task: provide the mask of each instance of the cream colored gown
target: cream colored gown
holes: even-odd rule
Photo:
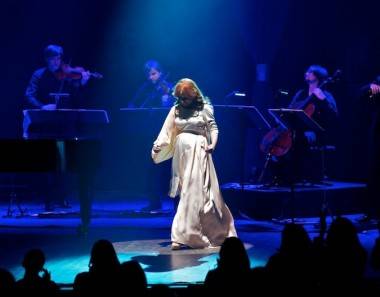
[[[205,104],[203,110],[186,119],[175,116],[175,107],[171,108],[158,137],[154,143],[162,148],[157,154],[152,151],[153,162],[158,163],[172,158],[172,176],[169,196],[173,198],[179,194],[180,198],[179,205],[172,224],[171,241],[195,248],[201,248],[221,245],[226,237],[237,236],[232,215],[225,203],[220,192],[219,185],[211,154],[205,151],[211,131],[218,131],[213,112],[213,105]]]

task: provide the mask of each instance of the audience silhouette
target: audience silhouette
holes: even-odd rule
[[[113,245],[110,241],[103,239],[96,241],[92,246],[88,271],[79,273],[75,278],[72,292],[67,296],[87,296],[91,295],[120,296],[191,296],[207,294],[213,295],[226,294],[239,296],[248,292],[266,293],[303,294],[331,292],[336,293],[365,293],[379,288],[379,282],[369,282],[365,275],[367,264],[367,252],[361,244],[356,228],[348,218],[338,217],[331,224],[326,235],[320,236],[313,242],[302,225],[293,223],[285,225],[282,231],[280,245],[277,251],[270,257],[265,266],[250,268],[251,264],[246,250],[242,241],[236,237],[226,238],[220,249],[216,267],[207,273],[203,286],[190,286],[185,290],[173,289],[164,284],[154,285],[148,290],[147,280],[144,270],[136,260],[120,263]],[[26,253],[22,262],[25,272],[23,278],[17,281],[9,271],[0,268],[0,296],[28,295],[53,296],[62,293],[56,283],[51,280],[50,272],[45,269],[45,255],[41,249],[31,249]],[[380,270],[380,236],[376,241],[372,250],[369,263],[375,272]]]
[[[16,288],[19,293],[23,295],[33,295],[51,296],[57,294],[59,288],[51,279],[50,272],[44,268],[45,260],[45,256],[43,251],[39,249],[31,249],[26,253],[22,262],[22,265],[25,270],[24,277],[16,282]]]
[[[242,241],[236,237],[230,237],[225,239],[220,249],[219,256],[216,268],[208,272],[205,279],[205,288],[209,293],[213,294],[217,292],[228,292],[237,291],[245,292],[247,289],[248,280],[250,273],[250,261]]]

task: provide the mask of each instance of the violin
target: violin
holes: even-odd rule
[[[169,83],[166,81],[160,81],[157,86],[158,91],[159,90],[165,95],[169,94],[170,90]]]
[[[260,150],[265,153],[273,155],[279,157],[285,155],[290,149],[292,145],[293,141],[293,131],[290,129],[285,129],[281,126],[278,126],[271,129],[263,138],[260,144]],[[300,102],[292,108],[296,109],[301,109],[311,118],[315,111],[315,105],[312,101],[313,97],[313,93],[304,100]],[[332,77],[329,77],[319,85],[319,89],[320,88],[324,87],[327,83],[331,83],[337,80],[338,76],[340,76],[341,72],[340,70],[337,70]]]
[[[169,73],[167,73],[164,77],[159,79],[156,84],[156,88],[158,92],[159,91],[164,95],[169,95],[171,88],[170,83],[166,80],[169,75]]]
[[[59,80],[61,81],[66,80],[75,80],[82,79],[82,73],[87,72],[83,67],[73,67],[68,64],[62,64],[59,70],[54,73],[55,77]],[[103,75],[97,72],[89,72],[90,76],[94,78],[99,79],[103,78]]]

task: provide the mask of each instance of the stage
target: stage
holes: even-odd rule
[[[322,207],[325,206],[330,215],[342,215],[360,213],[363,209],[363,201],[366,194],[366,186],[364,183],[339,181],[333,180],[325,180],[327,181],[312,184],[310,183],[294,183],[293,190],[291,185],[273,186],[258,184],[253,184],[227,183],[221,186],[224,198],[234,213],[243,214],[255,219],[265,220],[269,220],[273,218],[302,217],[312,217],[319,216]]]
[[[114,193],[97,192],[94,200],[92,221],[88,234],[84,236],[77,233],[77,227],[80,222],[79,217],[79,205],[74,197],[70,202],[72,208],[64,209],[56,209],[52,212],[44,212],[42,203],[21,201],[21,205],[25,210],[25,216],[20,217],[16,208],[12,217],[6,218],[8,203],[2,198],[0,208],[0,231],[2,266],[8,269],[19,279],[23,273],[21,263],[24,253],[29,249],[35,247],[42,248],[46,254],[47,261],[46,266],[52,274],[52,279],[64,287],[71,287],[77,273],[88,270],[88,264],[91,247],[96,240],[104,238],[110,240],[114,245],[120,261],[126,261],[132,259],[139,261],[145,271],[149,285],[163,283],[172,286],[184,286],[203,282],[208,271],[216,267],[219,249],[203,249],[195,250],[187,249],[176,251],[170,250],[170,229],[174,213],[172,200],[164,200],[161,211],[143,212],[139,210],[146,205],[147,201],[139,197],[134,200],[129,197],[125,199]],[[254,219],[243,213],[237,213],[233,210],[238,235],[244,242],[253,267],[265,265],[268,259],[276,250],[279,246],[283,225],[268,219]],[[360,231],[360,240],[368,251],[373,245],[378,233],[373,225],[364,226],[356,224]],[[319,230],[318,217],[300,217],[296,221],[303,224],[312,238],[317,237]],[[361,214],[355,213],[346,215],[355,222]],[[227,185],[222,185],[224,195]],[[332,218],[328,216],[327,220],[329,224]]]

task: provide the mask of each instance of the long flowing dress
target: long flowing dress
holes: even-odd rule
[[[212,104],[204,104],[203,109],[186,118],[176,115],[176,107],[172,107],[154,144],[161,147],[160,152],[156,153],[152,150],[152,158],[156,164],[172,158],[172,175],[169,196],[173,198],[179,195],[180,199],[176,213],[172,224],[171,237],[172,242],[189,246],[193,248],[202,248],[221,245],[226,237],[237,236],[232,215],[225,203],[220,192],[219,185],[211,154],[205,151],[209,143],[211,131],[215,134],[219,131],[214,118]]]

